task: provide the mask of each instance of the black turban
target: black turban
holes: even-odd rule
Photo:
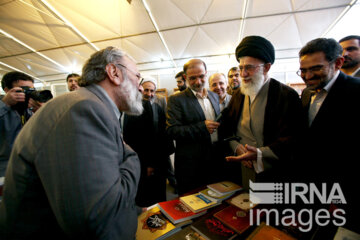
[[[235,52],[236,60],[237,58],[238,62],[240,57],[248,56],[263,60],[265,63],[269,63],[273,64],[275,59],[275,51],[273,46],[270,41],[260,36],[247,36],[249,37],[245,37],[237,47]]]

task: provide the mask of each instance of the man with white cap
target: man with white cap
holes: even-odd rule
[[[166,101],[165,97],[158,97],[160,96],[156,95],[157,83],[155,79],[149,76],[150,77],[144,77],[144,78],[141,84],[143,87],[143,99],[148,100],[152,103],[150,104],[156,103],[164,110],[162,111],[166,111]]]

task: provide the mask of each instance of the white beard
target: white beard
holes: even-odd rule
[[[142,95],[129,79],[124,73],[124,80],[120,87],[123,92],[123,95],[126,96],[126,100],[125,100],[127,108],[124,112],[129,115],[133,115],[136,116],[141,115],[144,109],[143,110],[142,99]]]
[[[265,77],[263,74],[263,67],[261,67],[252,77],[246,78],[242,78],[240,89],[242,94],[250,96],[256,96],[259,91],[264,83]],[[244,83],[246,82],[243,80],[247,80],[250,79],[252,80],[248,83]]]

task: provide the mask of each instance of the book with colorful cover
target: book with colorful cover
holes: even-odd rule
[[[267,225],[263,222],[261,225],[256,228],[253,232],[247,239],[248,240],[272,240],[276,239],[287,240],[295,240],[297,239],[293,237],[284,232],[281,231],[271,226]]]
[[[160,209],[165,216],[174,224],[175,224],[191,219],[198,217],[206,213],[206,210],[199,212],[200,213],[195,213],[184,204],[178,199],[174,199],[174,200],[167,201],[158,203]]]
[[[225,226],[222,222],[217,219],[213,217],[209,217],[207,218],[205,217],[196,222],[191,225],[191,227],[207,240],[227,240],[235,238],[237,236],[236,232],[229,228]]]
[[[195,194],[189,195],[188,196],[180,197],[180,201],[192,211],[192,212],[197,213],[203,210],[219,205],[221,203],[211,201],[199,193]]]
[[[222,182],[215,183],[213,184],[207,185],[207,187],[222,196],[227,194],[236,192],[237,191],[242,190],[242,187],[232,182],[228,181],[224,181]]]
[[[250,225],[249,212],[238,208],[234,206],[229,206],[214,214],[214,217],[218,219],[228,227],[232,229],[238,233],[241,234],[250,227]],[[257,214],[256,213],[257,209],[254,209],[253,216],[254,222],[256,222],[256,218]]]
[[[157,206],[153,208],[142,213],[138,218],[138,226],[136,234],[136,240],[160,240],[180,230],[180,228],[174,225],[161,213],[160,209]]]
[[[179,231],[172,235],[165,239],[168,240],[207,240],[197,232],[190,226],[188,226]]]
[[[198,192],[203,195],[212,201],[217,202],[221,202],[227,199],[233,195],[235,193],[231,193],[224,195],[218,194],[218,193],[208,188]]]

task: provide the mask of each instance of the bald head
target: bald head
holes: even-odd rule
[[[210,90],[218,94],[221,99],[225,97],[226,93],[227,83],[225,75],[222,73],[215,73],[211,75],[209,79],[209,84]]]

